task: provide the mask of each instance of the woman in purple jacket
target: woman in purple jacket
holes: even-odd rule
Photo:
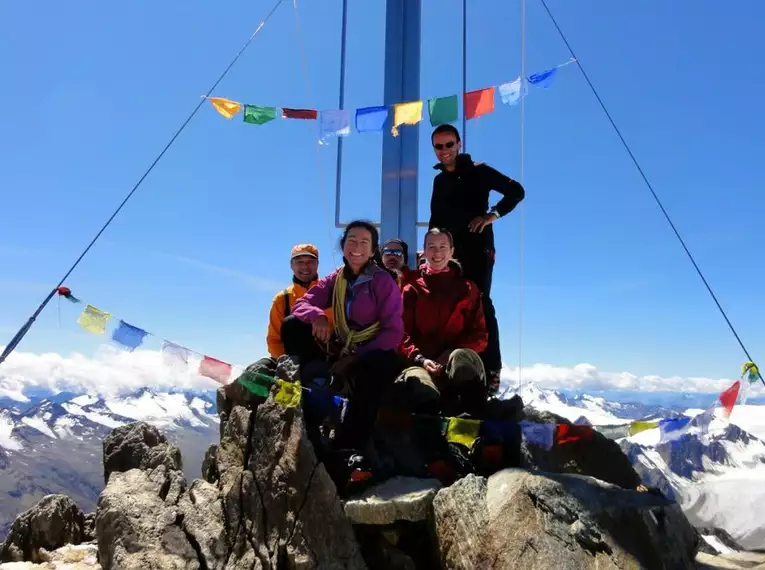
[[[379,254],[379,234],[373,224],[363,221],[354,221],[347,226],[340,242],[344,265],[316,283],[293,307],[292,314],[283,321],[281,331],[286,353],[298,359],[304,384],[311,381],[309,369],[315,370],[320,362],[331,365],[330,373],[349,388],[350,403],[336,445],[341,448],[360,449],[371,434],[382,393],[390,386],[402,368],[397,349],[403,337],[403,303],[397,281],[375,261]],[[330,326],[323,310],[333,307],[334,329]]]

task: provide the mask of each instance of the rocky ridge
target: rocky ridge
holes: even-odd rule
[[[639,478],[614,442],[600,438],[553,447],[549,452],[532,445],[522,448],[522,468],[508,468],[492,474],[469,474],[448,487],[433,479],[394,477],[353,497],[341,497],[307,437],[301,408],[282,408],[272,399],[255,398],[236,383],[219,390],[221,441],[207,452],[202,470],[205,478],[188,482],[181,470],[181,454],[157,429],[142,422],[121,426],[104,439],[104,473],[106,484],[94,513],[85,516],[66,496],[51,495],[17,518],[0,550],[0,562],[28,563],[29,568],[178,569],[191,570],[278,569],[320,569],[513,568],[695,568],[700,537],[676,505],[660,494],[635,491]],[[526,418],[544,421],[544,415],[527,408]],[[79,557],[77,566],[63,560]]]

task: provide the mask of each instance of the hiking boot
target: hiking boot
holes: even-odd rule
[[[372,468],[366,458],[357,451],[349,449],[339,449],[327,454],[325,464],[327,471],[337,488],[338,494],[347,495],[359,492],[371,485],[374,481]]]

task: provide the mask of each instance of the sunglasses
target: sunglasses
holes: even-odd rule
[[[398,257],[402,257],[403,255],[403,250],[385,248],[382,253],[384,254],[382,255],[392,255]]]
[[[450,149],[454,147],[456,143],[456,141],[449,141],[445,143],[437,143],[433,145],[436,150]]]

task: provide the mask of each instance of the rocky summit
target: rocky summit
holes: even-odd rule
[[[340,493],[308,438],[301,407],[282,407],[272,398],[255,398],[235,383],[219,390],[220,441],[205,454],[201,478],[189,482],[183,474],[181,452],[156,428],[140,421],[116,428],[103,441],[104,486],[94,513],[84,514],[66,495],[49,495],[16,519],[0,549],[0,569],[163,570],[237,570],[474,569],[664,569],[757,567],[755,553],[731,553],[724,559],[703,546],[703,541],[676,504],[660,493],[637,490],[639,478],[615,442],[599,437],[546,451],[526,444],[521,451],[521,468],[508,468],[492,473],[462,473],[453,483],[399,473],[349,496]],[[535,420],[549,419],[529,408],[520,416]]]

